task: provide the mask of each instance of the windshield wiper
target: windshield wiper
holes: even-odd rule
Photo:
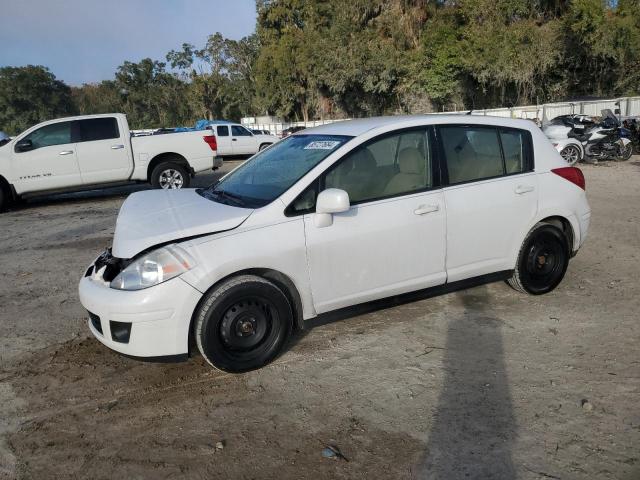
[[[240,206],[244,206],[247,204],[246,203],[242,196],[222,190],[213,190],[209,193],[213,194],[217,194],[222,197],[225,197],[234,202]]]

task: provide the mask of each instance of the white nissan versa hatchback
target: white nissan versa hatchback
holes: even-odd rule
[[[236,373],[266,365],[280,352],[294,328],[304,329],[305,321],[329,311],[418,290],[450,291],[489,281],[506,280],[515,289],[534,295],[552,291],[564,277],[570,259],[584,242],[591,217],[581,170],[568,166],[541,131],[530,121],[487,117],[435,115],[375,118],[341,122],[309,129],[289,137],[258,154],[208,188],[173,191],[134,192],[123,204],[116,225],[113,247],[100,255],[85,273],[78,286],[82,304],[89,312],[89,327],[98,340],[120,353],[142,357],[187,356],[192,337],[204,357],[215,367]]]

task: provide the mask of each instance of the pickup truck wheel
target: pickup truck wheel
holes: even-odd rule
[[[286,296],[277,286],[265,279],[254,275],[241,275],[228,280],[207,294],[195,313],[195,336],[199,350],[208,362],[216,368],[229,372],[239,373],[259,368],[271,362],[283,348],[292,330],[293,320],[292,310]]]
[[[188,188],[190,181],[190,175],[186,168],[180,164],[172,162],[162,162],[153,169],[151,176],[151,183],[153,187],[164,189],[173,189]]]
[[[2,184],[0,184],[0,212],[2,212],[6,209],[8,202],[8,197],[4,188]]]

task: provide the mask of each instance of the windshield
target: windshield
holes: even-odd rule
[[[217,202],[248,208],[258,208],[268,204],[277,198],[329,155],[353,137],[334,135],[295,135],[284,139],[258,154],[225,177],[219,182],[206,189],[200,189],[196,192],[204,197]]]

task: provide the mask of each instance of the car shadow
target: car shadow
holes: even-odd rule
[[[462,291],[456,294],[465,308],[464,315],[449,321],[443,361],[444,381],[427,441],[427,446],[419,467],[423,478],[438,480],[508,478],[515,478],[516,474],[511,453],[516,437],[517,429],[504,359],[501,330],[504,322],[493,313],[490,306],[491,300],[485,285],[471,290]]]

